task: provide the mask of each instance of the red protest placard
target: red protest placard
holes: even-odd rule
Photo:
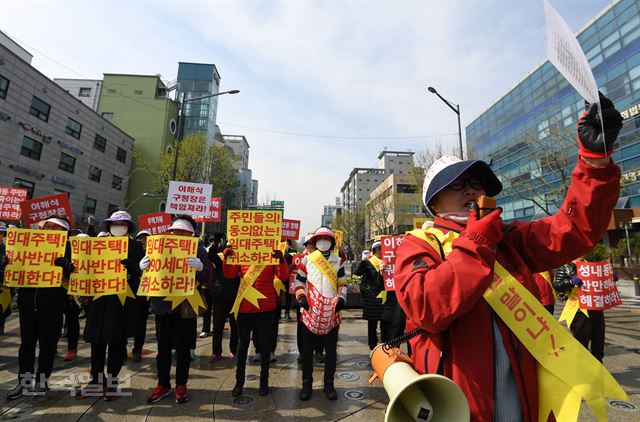
[[[290,255],[292,255],[292,264],[293,268],[290,272],[289,285],[289,293],[291,294],[295,294],[294,287],[295,282],[295,278],[298,272],[298,269],[301,263],[304,256],[303,254],[294,254],[296,253]]]
[[[219,222],[221,219],[221,210],[222,206],[220,197],[211,198],[210,207],[210,211],[208,215],[203,216],[199,216],[194,219],[197,222]]]
[[[74,224],[71,209],[68,198],[66,194],[57,194],[23,201],[20,205],[22,212],[22,218],[26,228],[38,228],[37,223],[54,215],[67,217],[72,228]]]
[[[614,282],[614,277],[611,262],[576,262],[577,276],[583,281],[583,285],[579,289],[579,306],[581,309],[594,310],[605,310],[621,304],[622,302]]]
[[[298,240],[300,232],[300,220],[283,219],[282,226],[282,239]]]
[[[382,236],[380,240],[382,244],[381,250],[382,254],[382,259],[386,266],[381,272],[383,277],[385,290],[390,291],[395,290],[394,277],[394,272],[396,257],[396,252],[397,248],[402,242],[404,238],[404,235],[399,235],[397,236]]]
[[[0,219],[7,220],[12,220],[16,221],[21,219],[21,210],[20,206],[21,202],[27,199],[27,190],[23,188],[4,187],[0,187]]]
[[[171,216],[164,212],[158,212],[156,213],[145,214],[138,217],[138,224],[141,231],[144,230],[150,231],[151,235],[155,235],[164,233],[171,225]]]

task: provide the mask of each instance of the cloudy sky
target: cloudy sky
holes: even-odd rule
[[[425,88],[432,84],[443,96],[461,105],[463,128],[543,60],[546,41],[542,0],[526,1],[303,1],[272,2],[260,1],[170,1],[115,0],[54,1],[0,0],[0,28],[34,55],[33,65],[49,77],[102,79],[102,73],[161,74],[164,80],[175,80],[178,61],[214,63],[222,76],[221,90],[240,89],[239,95],[220,97],[217,121],[223,133],[245,135],[251,147],[249,165],[260,184],[259,200],[285,200],[285,217],[303,219],[303,232],[319,227],[323,204],[332,204],[353,167],[376,167],[378,153],[384,149],[415,151],[439,141],[446,145],[457,145],[457,116]],[[610,2],[602,0],[585,1],[550,1],[576,32]]]

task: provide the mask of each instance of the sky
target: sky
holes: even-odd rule
[[[418,151],[439,142],[450,149],[458,144],[456,114],[426,89],[430,85],[451,102],[460,105],[463,130],[469,124],[545,59],[545,26],[542,0],[462,1],[204,1],[83,0],[61,1],[0,0],[0,29],[34,55],[32,64],[48,77],[102,79],[102,73],[161,74],[164,81],[176,80],[178,62],[214,63],[221,76],[221,90],[240,89],[240,94],[219,97],[217,122],[223,134],[245,135],[250,145],[249,166],[259,183],[259,202],[275,199],[285,201],[285,218],[301,219],[303,235],[319,227],[324,204],[333,204],[353,167],[377,167],[377,155],[383,150]],[[550,0],[552,4],[575,32],[579,30],[610,2],[606,1]]]

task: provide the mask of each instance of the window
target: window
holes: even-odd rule
[[[75,157],[72,156],[65,153],[61,153],[61,155],[59,165],[59,169],[63,170],[70,173],[74,173],[75,165]]]
[[[26,136],[24,136],[20,152],[20,154],[35,160],[40,160],[42,148],[42,143]]]
[[[19,188],[23,188],[27,190],[27,199],[32,199],[33,197],[35,185],[34,184],[34,183],[22,179],[16,178],[15,177],[13,187]]]
[[[127,154],[126,150],[123,149],[119,147],[117,148],[116,159],[119,161],[123,163],[125,163]]]
[[[91,88],[81,87],[80,89],[79,87],[79,92],[78,96],[81,97],[90,97],[91,95]]]
[[[97,182],[99,183],[101,179],[101,169],[92,165],[90,166],[89,179],[92,181]]]
[[[9,85],[9,80],[4,77],[0,74],[0,98],[5,100]]]
[[[50,109],[50,105],[33,95],[31,106],[29,113],[34,116],[46,122],[48,121]]]
[[[85,201],[85,213],[90,214],[95,214],[96,210],[96,199],[91,198],[87,197]]]
[[[114,114],[115,113],[109,112],[104,112],[101,114],[104,119],[110,122],[112,121]]]
[[[81,132],[82,128],[82,125],[76,121],[70,118],[69,117],[65,133],[70,135],[75,138],[79,140]]]
[[[108,210],[107,215],[110,215],[119,210],[119,206],[114,204],[109,204],[108,206]]]
[[[123,179],[122,178],[115,175],[113,175],[112,182],[112,188],[114,189],[121,190],[122,184]]]
[[[64,194],[68,197],[66,198],[70,198],[70,193],[66,191],[57,189],[54,189],[54,193],[57,194]]]
[[[95,136],[94,145],[94,149],[96,149],[104,153],[106,148],[106,144],[107,140],[103,137],[97,134]]]

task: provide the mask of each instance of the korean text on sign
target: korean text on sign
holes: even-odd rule
[[[230,210],[227,214],[227,238],[235,253],[226,259],[229,264],[250,265],[276,265],[278,261],[271,258],[272,251],[277,249],[280,243],[282,224],[282,213],[278,211],[250,211]]]
[[[328,297],[324,296],[311,284],[309,284],[307,298],[309,302],[310,310],[303,309],[301,320],[307,328],[315,334],[320,335],[327,335],[338,323],[338,316],[334,310],[339,299],[339,296]]]
[[[609,262],[576,262],[577,276],[583,281],[583,285],[579,289],[579,306],[581,309],[594,310],[605,310],[616,306],[622,303],[619,293],[615,284],[612,266]]]
[[[211,198],[209,213],[203,216],[199,216],[195,218],[195,222],[219,222],[221,219],[221,210],[222,206],[221,202],[222,202],[220,197]]]
[[[394,273],[396,257],[396,251],[398,247],[402,242],[404,238],[403,234],[398,236],[382,236],[380,240],[382,244],[381,249],[382,259],[386,264],[384,270],[380,271],[383,277],[385,290],[390,291],[395,290],[394,277]]]
[[[282,226],[282,238],[285,239],[295,240],[299,239],[300,233],[300,221],[298,220],[283,219]]]
[[[74,237],[70,239],[72,255],[72,259],[75,269],[70,278],[69,285],[69,294],[80,296],[97,296],[118,294],[126,291],[127,274],[126,267],[120,262],[128,257],[128,237],[80,238]]]
[[[210,184],[204,184],[184,182],[170,181],[166,207],[165,212],[172,214],[187,214],[195,217],[204,215],[209,212],[212,187]]]
[[[21,219],[21,210],[20,206],[21,202],[27,199],[27,190],[23,188],[4,187],[0,187],[0,220],[12,220],[16,221]]]
[[[5,267],[5,285],[12,287],[60,287],[62,282],[62,268],[54,265],[55,258],[64,257],[67,238],[66,231],[18,229],[9,228],[7,232],[6,245],[6,253],[10,263]]]
[[[66,194],[57,194],[24,201],[20,204],[22,211],[22,218],[26,227],[31,228],[38,228],[37,223],[55,215],[67,217],[73,227],[73,217],[68,198]]]
[[[195,285],[195,269],[187,265],[186,261],[188,257],[197,255],[197,238],[184,236],[162,235],[148,236],[146,253],[150,260],[149,268],[143,273],[137,295],[142,296],[153,296],[157,297],[172,296],[189,296],[194,293]]]
[[[336,241],[334,252],[337,253],[342,246],[344,236],[344,232],[340,230],[332,230],[334,234]]]
[[[171,216],[164,212],[156,212],[158,213],[145,214],[138,217],[138,221],[140,230],[145,230],[149,231],[151,235],[155,235],[165,233],[171,225]]]

